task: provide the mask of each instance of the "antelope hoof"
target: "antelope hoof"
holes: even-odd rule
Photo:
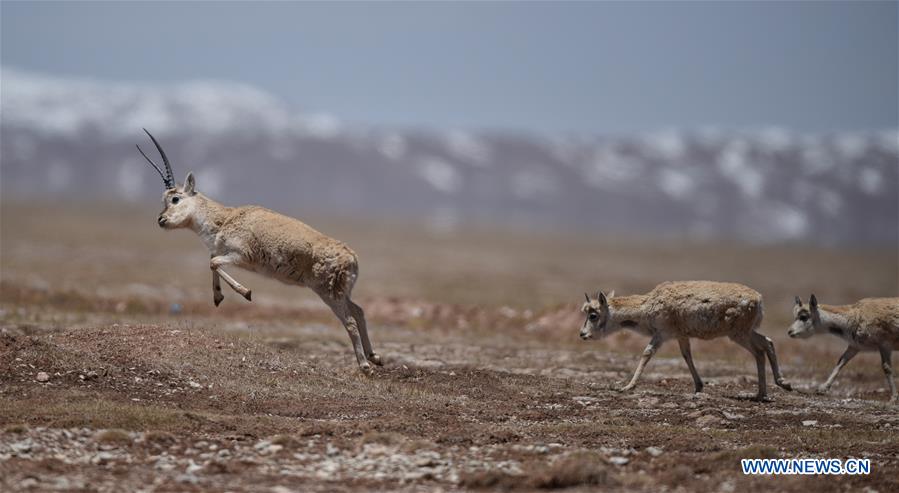
[[[214,303],[217,308],[223,300],[225,298],[224,297],[221,293],[216,293],[214,296]]]
[[[701,384],[694,386],[694,393],[702,393],[703,391],[703,385]]]
[[[635,386],[630,384],[619,389],[619,392],[628,392],[632,390]]]
[[[247,301],[252,301],[251,296],[252,293],[251,290],[246,290],[246,291],[243,295]]]
[[[765,394],[758,394],[750,400],[761,403],[767,403],[772,402],[772,399],[770,398]]]
[[[830,388],[825,385],[821,385],[819,386],[818,386],[815,393],[819,395],[823,395],[828,393]]]
[[[793,391],[793,388],[791,384],[785,380],[779,380],[781,381],[776,381],[776,384],[783,389],[787,391]]]
[[[373,352],[367,357],[368,361],[375,365],[379,366],[383,366],[383,362],[381,356],[378,354]]]
[[[374,372],[372,366],[367,362],[363,362],[365,363],[360,364],[360,369],[364,374],[369,375],[373,375]]]

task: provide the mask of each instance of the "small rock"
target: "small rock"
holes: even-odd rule
[[[619,456],[614,456],[609,458],[609,462],[612,464],[619,466],[623,466],[629,463],[631,461],[628,458]]]
[[[36,376],[36,380],[39,382],[45,382],[49,381],[50,377],[48,373],[44,372],[38,372]]]
[[[804,420],[801,425],[809,427],[810,426],[815,426],[819,423],[818,422],[817,420]]]
[[[659,402],[659,399],[655,397],[645,397],[647,398],[642,398],[638,400],[638,407],[643,408],[653,408],[657,406]]]
[[[437,462],[433,458],[429,457],[418,457],[414,464],[418,467],[429,467],[437,465]]]
[[[724,420],[716,416],[709,414],[700,417],[696,419],[696,424],[701,427],[708,427],[719,426],[724,424]]]
[[[648,454],[654,457],[658,457],[662,455],[663,451],[660,447],[650,446],[645,449]]]
[[[193,381],[189,381],[188,383],[190,387],[195,388],[202,388],[202,386],[200,383]]]

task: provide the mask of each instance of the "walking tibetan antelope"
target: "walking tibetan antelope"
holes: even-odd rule
[[[703,384],[693,363],[690,345],[690,338],[709,339],[726,336],[753,354],[757,363],[758,377],[757,400],[765,400],[767,395],[765,357],[769,359],[777,385],[787,390],[793,390],[780,373],[773,344],[770,339],[757,332],[763,317],[762,297],[758,292],[739,284],[704,281],[664,282],[647,294],[620,297],[606,296],[600,291],[593,300],[587,295],[581,310],[587,317],[580,332],[581,339],[588,340],[597,334],[601,337],[625,329],[649,336],[651,340],[643,352],[642,357],[632,378],[622,391],[629,391],[635,387],[647,363],[666,340],[676,338],[693,379],[695,392],[702,392]]]
[[[164,210],[158,215],[158,226],[167,229],[190,229],[197,233],[210,252],[211,260],[213,299],[217,307],[223,299],[220,283],[221,278],[239,294],[251,301],[251,292],[222,269],[227,266],[234,266],[269,276],[287,284],[309,287],[327,304],[348,332],[360,369],[367,373],[372,371],[371,364],[382,365],[381,358],[372,348],[362,308],[351,300],[351,293],[358,275],[358,262],[355,253],[346,245],[319,232],[300,221],[258,206],[226,207],[197,191],[195,178],[191,172],[187,174],[183,185],[176,186],[170,162],[157,140],[144,129],[158,150],[163,162],[164,170],[157,165],[138,147],[139,152],[160,175],[166,188],[163,195]]]
[[[891,362],[892,351],[899,348],[899,298],[869,298],[863,299],[854,304],[838,306],[819,304],[813,293],[806,307],[797,295],[793,309],[794,320],[788,332],[791,338],[807,338],[817,334],[832,334],[846,341],[848,345],[826,382],[817,389],[820,394],[828,392],[841,369],[861,351],[878,351],[881,357],[881,365],[891,393],[890,401],[899,403],[899,392],[893,378],[893,370]]]

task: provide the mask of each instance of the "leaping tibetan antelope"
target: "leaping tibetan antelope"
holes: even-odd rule
[[[188,172],[183,185],[176,186],[170,162],[157,140],[144,128],[163,160],[164,171],[137,146],[140,153],[161,176],[165,187],[162,199],[164,207],[157,220],[159,226],[165,229],[189,228],[197,233],[210,252],[214,303],[217,307],[223,299],[220,283],[221,278],[239,294],[251,301],[251,292],[223,270],[225,266],[235,266],[271,277],[287,284],[309,287],[327,304],[348,332],[360,369],[367,373],[372,371],[371,364],[382,365],[381,357],[372,349],[362,308],[351,300],[351,293],[358,275],[358,260],[354,252],[345,244],[321,233],[300,221],[258,206],[227,207],[198,192],[193,172]]]
[[[726,336],[750,352],[756,360],[758,373],[758,387],[757,400],[765,400],[767,395],[765,360],[767,355],[777,385],[787,390],[793,389],[781,375],[772,341],[767,337],[757,332],[763,317],[762,297],[758,292],[741,284],[703,281],[663,282],[647,294],[620,297],[606,296],[600,291],[593,300],[587,295],[581,311],[587,316],[579,335],[585,340],[593,338],[595,333],[604,336],[626,328],[648,336],[652,339],[645,349],[633,377],[621,391],[629,391],[635,387],[647,363],[666,340],[676,339],[693,379],[695,392],[702,392],[703,384],[693,363],[690,344],[690,338],[709,339]]]

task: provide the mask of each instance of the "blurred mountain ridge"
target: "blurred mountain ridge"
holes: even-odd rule
[[[279,209],[420,220],[432,228],[448,232],[466,222],[540,228],[585,229],[593,232],[723,239],[754,242],[814,242],[831,245],[899,245],[899,133],[896,129],[809,135],[772,127],[749,131],[671,130],[628,136],[541,135],[533,133],[394,128],[348,124],[331,115],[300,112],[267,93],[249,85],[216,81],[198,81],[164,85],[54,77],[3,66],[0,90],[0,165],[3,196],[17,198],[65,197],[140,200],[161,195],[161,182],[136,151],[134,143],[151,152],[152,146],[140,128],[146,127],[164,144],[179,181],[189,169],[197,173],[198,189],[227,204],[256,203]]]

